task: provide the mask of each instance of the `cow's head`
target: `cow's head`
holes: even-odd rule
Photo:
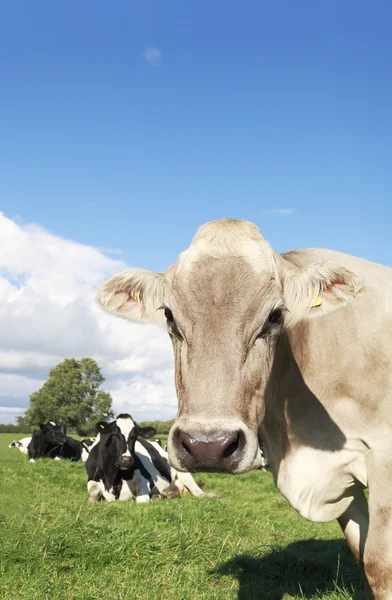
[[[39,425],[39,430],[44,437],[45,441],[49,444],[54,445],[61,444],[64,437],[62,433],[61,429],[57,424],[52,421],[48,421],[47,423]]]
[[[316,263],[299,270],[273,250],[261,236],[256,226],[248,222],[228,220],[208,223],[199,229],[190,246],[165,273],[155,273],[133,268],[115,275],[102,286],[97,297],[100,304],[108,313],[137,322],[160,322],[166,324],[174,349],[176,386],[179,404],[177,417],[170,433],[168,445],[170,463],[179,470],[219,470],[239,473],[254,467],[258,449],[257,431],[264,415],[264,395],[278,340],[283,330],[291,328],[303,320],[321,316],[341,306],[354,297],[361,287],[361,283],[354,273],[334,263]]]
[[[134,467],[134,453],[135,443],[138,436],[148,438],[156,434],[156,429],[152,427],[141,427],[135,423],[129,414],[121,414],[111,423],[107,423],[103,421],[97,423],[96,429],[100,436],[100,440],[103,445],[103,450],[108,462],[113,462],[116,468],[127,469]]]

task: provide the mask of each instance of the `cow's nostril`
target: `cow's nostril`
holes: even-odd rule
[[[224,450],[223,455],[224,458],[227,458],[233,455],[237,450],[239,446],[240,434],[241,433],[238,433],[236,439]]]
[[[187,454],[191,455],[191,451],[187,444],[183,441],[182,442],[182,446],[185,450],[187,453]]]

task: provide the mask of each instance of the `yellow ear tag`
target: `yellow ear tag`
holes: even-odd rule
[[[322,298],[319,296],[318,296],[315,302],[312,304],[312,308],[315,307],[319,307],[322,303]]]
[[[100,427],[102,429],[106,428],[104,426],[104,425],[101,424]]]

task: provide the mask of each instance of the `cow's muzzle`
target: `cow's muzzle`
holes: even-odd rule
[[[220,427],[204,429],[199,426],[194,428],[190,422],[178,423],[171,430],[168,442],[169,460],[171,465],[181,471],[204,471],[238,473],[252,468],[257,452],[257,440],[247,427],[236,427],[229,429]]]
[[[133,463],[133,461],[132,456],[125,455],[121,455],[120,459],[119,459],[117,467],[124,469],[127,469],[131,467]]]

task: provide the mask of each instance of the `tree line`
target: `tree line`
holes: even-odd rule
[[[90,358],[77,359],[66,359],[50,370],[48,379],[39,390],[30,395],[30,405],[23,417],[19,416],[16,420],[16,425],[8,424],[0,424],[0,433],[29,433],[38,427],[41,422],[54,421],[66,432],[72,432],[85,437],[95,432],[95,426],[98,421],[110,421],[115,416],[111,408],[112,400],[110,393],[99,388],[105,380],[96,361]],[[152,425],[159,434],[167,434],[174,420],[170,421],[150,421],[141,423],[142,426]]]
[[[37,429],[39,424],[30,426],[26,425],[23,417],[17,417],[17,424],[0,424],[0,433],[25,434],[29,434],[35,429]],[[148,426],[154,427],[157,431],[157,435],[167,435],[169,432],[174,420],[162,421],[147,421],[139,422],[139,425],[143,427]],[[95,435],[95,426],[94,429],[81,435]],[[77,431],[69,428],[68,433],[77,433]]]

